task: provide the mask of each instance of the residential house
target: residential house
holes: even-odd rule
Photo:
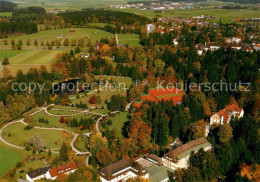
[[[221,110],[216,113],[213,114],[210,118],[210,125],[211,125],[215,123],[222,125],[222,124],[229,123],[231,118],[234,117],[240,118],[243,117],[245,111],[236,104],[232,104],[225,107],[225,108]]]
[[[227,38],[226,41],[228,43],[234,43],[239,44],[241,41],[241,37],[233,37],[231,38]]]
[[[153,154],[151,154],[145,157],[146,159],[147,160],[159,166],[163,166],[163,163],[161,158]]]
[[[102,182],[110,182],[125,181],[131,178],[135,178],[139,176],[144,178],[147,179],[149,178],[149,172],[137,162],[129,158],[126,158],[112,164],[108,166],[103,168],[99,171],[99,175]]]
[[[75,162],[72,162],[58,167],[56,168],[50,169],[46,174],[46,178],[48,179],[55,180],[59,175],[64,174],[69,175],[67,174],[73,173],[77,170],[77,166]]]
[[[203,149],[206,151],[211,149],[211,144],[203,137],[189,142],[173,150],[172,149],[166,154],[162,157],[163,164],[168,167],[174,170],[175,170],[178,168],[187,168],[188,166],[189,157],[192,151],[195,152],[196,152],[201,149]]]
[[[53,169],[49,166],[47,166],[45,167],[36,169],[27,173],[26,174],[26,180],[30,181],[31,182],[44,178],[46,178],[46,173],[51,169]]]

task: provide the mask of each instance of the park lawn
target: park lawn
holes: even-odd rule
[[[90,112],[101,114],[108,114],[109,111],[106,109],[92,109],[94,110],[90,110]]]
[[[89,140],[88,136],[83,135],[79,135],[74,144],[74,145],[76,148],[77,149],[82,152],[84,152],[88,151],[87,149],[88,143],[89,145]]]
[[[46,143],[46,148],[49,149],[60,147],[61,147],[62,143],[65,142],[72,140],[73,136],[73,135],[67,132],[55,130],[50,130],[33,128],[29,130],[24,130],[25,125],[21,123],[16,123],[6,127],[3,132],[2,137],[8,142],[15,145],[24,147],[24,144],[28,141],[30,137],[32,137],[37,134],[41,136],[42,140]],[[11,136],[9,137],[8,135],[10,132]]]
[[[12,16],[12,12],[0,12],[0,17],[7,17]]]
[[[117,132],[117,134],[116,134],[118,138],[122,138],[123,137],[122,132],[122,130],[125,122],[126,123],[128,121],[129,121],[128,115],[130,114],[127,112],[121,112],[121,113],[114,116],[115,117],[110,117],[110,118],[112,121],[112,125],[110,126],[107,125],[110,130],[114,129],[115,128]]]
[[[51,116],[45,113],[45,111],[41,111],[33,116],[33,119],[37,126],[48,127],[54,127],[63,128],[74,132],[78,129],[76,128],[72,128],[67,126],[66,124],[62,123],[59,122],[61,116]],[[75,118],[79,120],[82,118],[87,119],[91,118],[91,115],[85,116],[87,115],[82,114],[78,114],[80,115],[77,115],[69,117],[64,117],[65,119],[67,118],[71,118],[69,119]],[[49,122],[49,124],[40,123],[38,122],[39,118],[43,118],[48,120]],[[89,130],[85,130],[82,132],[86,132]]]
[[[15,56],[17,56],[17,55],[22,53],[26,51],[24,50],[4,50],[0,49],[0,62],[3,61],[4,58],[7,57],[9,59]]]
[[[57,115],[62,115],[60,116],[65,115],[73,115],[80,114],[80,112],[78,111],[69,111],[55,110],[48,110],[49,113]]]
[[[102,38],[110,38],[114,36],[113,34],[98,29],[86,28],[64,28],[66,29],[62,29],[50,30],[40,31],[36,33],[26,35],[10,37],[6,39],[8,42],[8,47],[11,47],[11,40],[13,39],[17,42],[21,39],[23,43],[23,48],[27,48],[25,44],[26,44],[26,40],[30,39],[31,43],[32,44],[28,47],[34,48],[38,47],[33,45],[35,39],[36,40],[38,41],[38,46],[41,47],[41,41],[44,41],[44,43],[58,40],[62,41],[63,38],[59,38],[57,37],[62,35],[66,36],[64,37],[69,39],[69,46],[72,40],[74,39],[78,41],[81,38],[90,38],[92,41],[92,43],[95,43],[95,41],[99,41]],[[3,44],[3,38],[0,43]],[[87,40],[85,40],[85,45],[87,42]],[[1,47],[7,47],[3,45],[2,45]],[[65,47],[66,49],[65,45],[60,47]],[[70,32],[70,31],[74,31],[75,32]]]
[[[36,51],[31,51],[25,52],[22,54],[10,60],[9,61],[11,65],[14,64],[30,64],[32,65],[37,64],[44,65],[48,65],[56,61],[56,56],[57,54],[65,52],[66,51],[60,50],[34,50]]]
[[[25,153],[24,151],[18,149],[12,148],[8,146],[0,141],[0,180],[7,172],[15,167],[17,163],[18,162],[22,161],[23,158]]]
[[[140,40],[140,36],[136,34],[118,34],[117,37],[118,35],[118,40],[119,44],[126,44],[131,47],[132,46],[140,45],[139,44]]]
[[[109,81],[115,82],[118,86],[119,87],[123,89],[124,88],[125,88],[123,84],[125,84],[126,88],[129,88],[133,83],[132,78],[128,77],[111,76],[102,76],[102,79],[105,79]],[[121,87],[120,85],[121,83]]]

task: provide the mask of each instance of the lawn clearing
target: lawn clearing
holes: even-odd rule
[[[133,84],[132,78],[128,77],[111,76],[102,76],[102,79],[105,79],[112,82],[115,82],[118,86],[119,88],[119,84],[122,84],[121,88],[125,88],[123,86],[124,83],[127,89],[128,88],[132,85],[130,84]]]
[[[112,24],[104,23],[88,23],[87,26],[95,28],[98,27],[99,28],[103,28],[107,25],[109,25],[115,28],[116,26]]]
[[[12,16],[12,12],[1,12],[0,15],[0,17],[7,17]]]
[[[60,53],[66,52],[67,51],[59,50],[36,50],[34,51],[28,51],[21,54],[14,58],[9,60],[10,64],[33,64],[48,65],[56,61],[56,55]]]
[[[83,135],[79,135],[77,139],[75,141],[74,145],[79,151],[83,152],[87,152],[89,150],[87,150],[89,143],[89,138],[87,136]]]
[[[140,45],[139,44],[140,40],[140,36],[136,34],[119,34],[117,35],[118,37],[119,44],[126,44],[131,47],[132,46]]]
[[[73,136],[72,134],[67,132],[55,130],[38,129],[34,128],[33,128],[29,130],[24,130],[25,125],[21,123],[17,123],[9,125],[5,128],[2,134],[3,139],[10,143],[15,145],[24,147],[29,138],[32,137],[37,134],[41,136],[42,140],[46,143],[46,147],[49,149],[50,148],[54,148],[61,147],[62,143],[65,142],[72,140]],[[11,134],[11,136],[7,135]]]
[[[10,148],[5,146],[6,145],[1,142],[0,143],[0,179],[10,170],[15,167],[16,163],[22,161],[23,157],[24,156],[22,151],[20,151],[17,149]]]
[[[112,125],[107,127],[111,130],[115,128],[117,132],[117,134],[116,134],[118,138],[122,138],[123,137],[122,132],[122,130],[125,122],[126,123],[128,121],[129,121],[128,115],[130,114],[127,112],[121,112],[121,113],[114,116],[115,117],[110,117],[110,118],[112,121]]]
[[[0,62],[3,61],[4,58],[7,57],[9,59],[22,53],[26,51],[24,50],[1,50],[0,48]]]

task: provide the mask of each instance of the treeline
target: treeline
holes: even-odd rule
[[[46,13],[45,9],[41,7],[35,7],[31,6],[33,7],[21,8],[19,8],[15,9],[13,15],[15,16],[19,16],[30,15],[35,14],[42,15]]]
[[[16,7],[18,6],[14,3],[7,1],[3,1],[1,0],[0,3],[0,12],[13,12],[15,8]]]
[[[117,25],[142,25],[152,22],[147,17],[141,16],[129,13],[100,9],[86,9],[83,11],[64,12],[59,14],[59,15],[63,17],[66,23],[70,23],[74,25],[83,25],[89,23],[107,23]]]
[[[1,21],[0,24],[0,30],[1,36],[0,38],[6,38],[8,35],[13,34],[30,34],[38,32],[37,24],[33,22],[22,22],[24,21],[18,22],[9,22]]]

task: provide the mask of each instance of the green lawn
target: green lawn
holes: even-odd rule
[[[120,87],[119,83],[120,85],[121,83],[121,87],[123,90],[124,86],[123,84],[125,84],[126,88],[128,88],[132,85],[130,84],[133,84],[132,78],[128,77],[111,76],[110,76],[102,76],[102,79],[105,79],[109,81],[115,82],[118,86],[119,87]]]
[[[55,62],[57,54],[65,52],[66,51],[60,50],[38,50],[34,51],[29,51],[25,52],[22,54],[10,60],[9,59],[10,64],[38,64],[43,65],[50,64],[54,62]]]
[[[102,28],[103,28],[107,25],[109,25],[113,27],[117,27],[115,25],[106,23],[88,23],[87,26],[95,28],[95,27]]]
[[[30,130],[24,130],[25,125],[21,123],[16,123],[11,125],[10,125],[5,128],[2,134],[2,137],[8,142],[18,146],[24,146],[25,143],[28,142],[29,138],[37,134],[39,134],[44,142],[46,143],[46,147],[49,148],[56,148],[61,146],[63,142],[65,142],[71,140],[73,136],[72,134],[68,134],[68,137],[70,138],[65,138],[62,133],[64,132],[55,130],[50,130],[36,129],[34,128]],[[10,132],[11,136],[9,137],[8,135]]]
[[[130,46],[135,46],[139,44],[140,40],[140,36],[136,34],[118,34],[118,38],[119,44],[126,44]]]
[[[115,128],[117,132],[117,136],[118,138],[122,138],[123,137],[122,133],[122,129],[124,125],[124,123],[128,121],[129,120],[128,118],[128,114],[130,113],[126,112],[121,112],[121,113],[114,116],[115,117],[110,117],[110,118],[112,121],[112,125],[107,127],[111,130]]]
[[[89,138],[87,136],[83,135],[79,135],[74,144],[75,147],[79,150],[83,152],[89,151],[87,149],[89,142]]]
[[[0,14],[0,18],[2,16],[4,17],[7,16],[5,17],[12,16],[12,12],[1,12]]]
[[[47,42],[47,39],[51,44],[51,41],[61,40],[64,38],[57,38],[62,35],[69,39],[69,46],[73,39],[77,40],[77,41],[81,38],[90,38],[94,44],[96,40],[100,40],[102,38],[109,38],[114,36],[113,34],[98,29],[86,28],[65,28],[67,29],[48,30],[37,32],[37,33],[20,36],[10,37],[6,39],[8,41],[8,45],[3,45],[3,40],[5,39],[0,39],[2,49],[3,48],[7,48],[11,49],[11,40],[14,39],[17,43],[20,39],[24,42],[23,43],[22,49],[30,48],[34,48],[38,47],[33,45],[35,39],[36,40],[38,41],[38,46],[41,47],[41,41]],[[30,39],[31,45],[29,46],[26,45],[26,40],[27,40]],[[85,44],[87,44],[87,40],[85,40]],[[75,32],[70,32],[73,31]],[[60,46],[63,47],[65,46]]]
[[[26,51],[24,50],[1,50],[0,48],[0,61],[4,61],[2,60],[6,57],[9,59],[15,56],[17,56],[17,55],[22,53]]]
[[[4,144],[1,141],[0,144],[0,179],[10,170],[16,166],[17,162],[23,161],[22,160],[24,156],[22,151],[17,149],[9,148]]]

